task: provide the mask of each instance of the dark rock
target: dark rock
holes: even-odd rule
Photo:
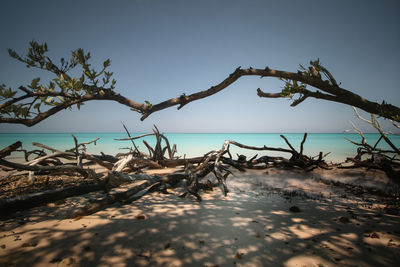
[[[296,206],[293,206],[289,208],[289,211],[294,212],[301,212],[300,208]]]

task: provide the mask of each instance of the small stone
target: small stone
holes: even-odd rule
[[[135,217],[135,218],[139,220],[145,220],[146,218],[146,216],[142,214],[138,215]]]
[[[340,216],[342,217],[339,217],[338,221],[339,219],[339,222],[344,223],[348,223],[351,221],[347,218],[349,217],[344,216]]]
[[[289,211],[294,212],[301,212],[300,208],[296,206],[293,206],[289,208]]]

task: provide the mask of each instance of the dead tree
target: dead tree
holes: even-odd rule
[[[311,61],[308,68],[301,66],[297,73],[271,69],[267,67],[260,69],[249,68],[245,69],[238,68],[220,83],[205,90],[188,95],[185,94],[153,105],[148,100],[143,103],[139,103],[119,94],[114,91],[116,82],[112,77],[113,73],[107,70],[111,61],[107,59],[100,70],[94,70],[89,62],[91,57],[90,53],[86,53],[81,49],[74,50],[69,60],[61,59],[59,64],[54,63],[46,54],[48,50],[47,43],[41,44],[31,41],[27,56],[22,56],[13,50],[9,49],[10,56],[23,63],[28,67],[38,68],[49,72],[56,77],[47,84],[40,84],[40,78],[33,79],[29,86],[21,86],[17,89],[7,88],[4,84],[0,86],[0,123],[10,123],[23,124],[27,126],[32,126],[53,115],[65,109],[75,106],[79,108],[86,102],[96,100],[104,100],[115,101],[132,109],[142,114],[141,121],[153,113],[177,105],[179,110],[188,103],[211,96],[223,90],[243,76],[274,77],[278,78],[285,82],[285,88],[280,93],[266,93],[257,88],[257,96],[269,98],[293,97],[297,95],[291,105],[296,106],[308,98],[313,98],[336,102],[357,107],[367,112],[400,122],[400,108],[385,102],[379,103],[368,100],[350,91],[340,87],[331,73],[321,65],[319,60]],[[78,66],[81,68],[81,73],[76,77],[70,76],[69,72]],[[315,91],[306,88],[307,86],[314,87]]]

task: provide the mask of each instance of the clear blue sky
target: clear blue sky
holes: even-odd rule
[[[161,1],[151,0],[121,1],[28,1],[2,0],[0,4],[0,70],[0,82],[10,86],[26,84],[43,73],[25,67],[8,56],[6,48],[13,48],[19,52],[25,51],[30,40],[47,41],[53,58],[68,57],[72,50],[81,47],[91,52],[96,62],[100,63],[109,57],[112,61],[111,67],[117,81],[116,91],[139,102],[149,101],[155,103],[184,93],[188,94],[205,89],[220,82],[238,66],[246,67],[263,68],[267,65],[272,68],[296,71],[299,64],[305,64],[318,57],[344,87],[373,101],[385,101],[400,106],[399,74],[400,70],[400,1],[235,1]],[[190,104],[179,111],[174,108],[155,113],[143,122],[139,121],[140,115],[117,103],[111,102],[89,102],[79,110],[64,111],[30,128],[20,125],[0,124],[0,132],[122,132],[121,120],[133,131],[149,131],[154,123],[163,131],[171,132],[339,132],[350,128],[349,119],[367,131],[372,131],[369,127],[355,118],[351,107],[335,103],[310,99],[295,108],[289,107],[290,101],[283,99],[261,99],[256,94],[256,87],[271,92],[280,91],[282,84],[279,80],[268,78],[244,77],[217,95]]]

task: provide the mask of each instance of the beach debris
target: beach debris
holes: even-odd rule
[[[400,162],[399,158],[400,154],[400,149],[389,139],[389,133],[384,131],[381,127],[374,114],[371,113],[371,120],[367,120],[360,115],[355,107],[352,107],[357,118],[369,124],[379,132],[380,136],[374,145],[369,145],[363,132],[351,122],[350,122],[354,131],[359,134],[361,138],[361,142],[356,142],[349,139],[345,138],[348,142],[357,146],[357,155],[352,158],[348,157],[345,163],[353,163],[350,165],[343,165],[338,168],[358,168],[362,167],[370,169],[379,169],[385,172],[388,177],[395,183],[400,184]],[[389,147],[389,149],[383,149],[377,146],[383,139]],[[395,127],[400,128],[398,124],[392,122]]]
[[[328,155],[321,152],[314,158],[303,154],[307,133],[303,137],[298,150],[297,151],[285,136],[281,135],[288,148],[264,147],[249,146],[227,139],[219,149],[210,151],[201,157],[187,158],[180,158],[176,156],[176,145],[171,146],[167,137],[159,131],[155,125],[152,133],[132,137],[124,124],[122,124],[129,138],[117,139],[131,141],[133,146],[128,153],[121,153],[114,156],[104,154],[98,155],[92,155],[87,152],[87,146],[96,143],[99,137],[89,142],[80,143],[76,137],[72,135],[75,146],[64,151],[39,143],[33,143],[33,145],[43,150],[24,151],[26,163],[15,163],[4,159],[4,155],[8,155],[18,150],[22,144],[17,142],[3,149],[0,158],[0,166],[7,169],[8,175],[12,176],[14,171],[23,170],[37,177],[37,182],[41,180],[40,174],[45,174],[48,182],[49,176],[62,175],[82,176],[84,181],[93,181],[89,184],[70,188],[58,188],[54,190],[48,190],[0,202],[0,210],[3,214],[50,203],[54,206],[66,204],[65,198],[90,192],[102,190],[107,194],[92,200],[83,207],[73,212],[72,217],[78,218],[92,214],[116,202],[123,204],[128,204],[152,192],[163,192],[168,193],[167,188],[182,186],[184,190],[182,197],[193,196],[197,201],[202,201],[201,193],[218,186],[225,197],[229,191],[226,181],[231,174],[230,168],[234,168],[240,171],[246,171],[246,169],[285,168],[296,168],[308,172],[316,168],[331,169],[331,165],[327,164],[323,159]],[[231,145],[243,149],[261,151],[276,151],[290,154],[288,158],[282,157],[260,156],[256,155],[250,158],[240,155],[234,160],[230,151]],[[163,175],[146,175],[141,170],[182,166],[181,170],[171,174]],[[156,140],[155,145],[151,146],[144,139],[143,142],[149,153],[140,151],[136,141],[152,135]],[[108,170],[102,174],[91,166],[95,164],[103,167]],[[301,212],[300,207],[293,206],[288,209],[292,212]],[[216,182],[211,181],[208,174],[214,174]],[[239,188],[240,192],[244,191]]]
[[[24,243],[20,246],[23,247],[36,247],[38,243],[36,242],[27,242],[25,243]]]
[[[235,254],[234,258],[237,259],[242,259],[244,255],[244,253],[240,251],[237,251]]]

